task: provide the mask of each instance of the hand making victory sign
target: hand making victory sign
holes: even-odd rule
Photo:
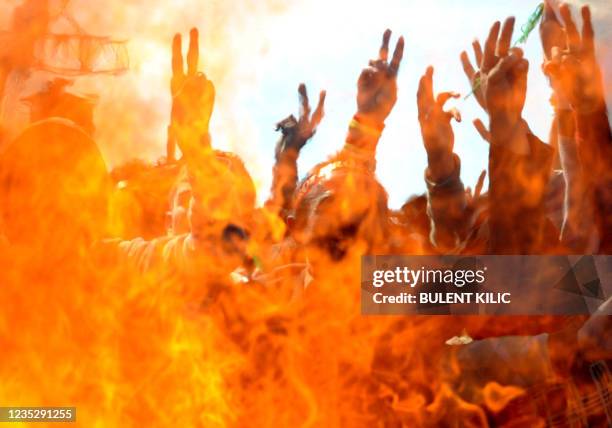
[[[378,58],[369,62],[369,66],[362,71],[358,80],[358,88],[357,101],[358,111],[357,116],[367,123],[382,126],[385,120],[390,113],[397,99],[397,88],[396,79],[401,61],[403,56],[404,44],[404,40],[401,36],[397,42],[391,61],[388,63],[389,47],[389,43],[391,35],[391,30],[386,30],[383,35],[383,39]]]
[[[539,29],[541,41],[546,61],[550,61],[552,58],[552,51],[554,47],[565,49],[566,45],[566,36],[565,31],[562,25],[559,21],[554,10],[550,0],[546,0],[544,3],[544,10],[542,19],[540,23]]]
[[[556,110],[570,110],[569,102],[560,86],[561,82],[552,75],[551,70],[553,52],[559,53],[559,49],[565,49],[567,45],[567,37],[564,28],[558,19],[554,10],[549,0],[544,2],[544,11],[539,30],[544,56],[544,60],[542,69],[549,79],[551,88],[553,89],[553,103]]]
[[[277,130],[282,130],[283,137],[277,146],[276,151],[277,158],[281,152],[288,150],[294,150],[298,153],[306,144],[309,139],[312,138],[324,115],[324,104],[326,96],[326,91],[320,91],[318,103],[311,115],[311,108],[305,84],[301,83],[298,88],[299,101],[300,105],[298,119],[291,115],[277,124]]]
[[[187,68],[185,73],[182,50],[182,39],[180,33],[174,36],[172,47],[172,68],[171,91],[172,97],[171,128],[183,155],[189,159],[203,149],[211,146],[208,135],[210,119],[213,111],[215,96],[215,89],[212,82],[208,80],[205,74],[198,71],[199,53],[198,30],[194,28],[190,32],[190,38],[186,64]]]
[[[576,112],[586,114],[603,108],[605,102],[601,71],[597,62],[595,54],[594,34],[589,6],[584,6],[581,11],[583,23],[581,35],[573,21],[569,5],[563,4],[560,9],[564,27],[558,20],[550,5],[546,3],[546,11],[541,32],[547,60],[543,67],[545,74],[550,78],[553,87],[559,95],[568,101]],[[554,40],[550,40],[550,34],[554,34]]]

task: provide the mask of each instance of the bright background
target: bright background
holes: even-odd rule
[[[309,0],[284,2],[279,0],[207,0],[141,0],[105,1],[73,0],[68,9],[87,32],[128,39],[132,65],[129,73],[119,77],[79,78],[74,90],[99,94],[96,138],[109,165],[113,166],[135,157],[154,160],[163,155],[169,111],[170,45],[173,33],[180,30],[186,40],[189,28],[196,25],[201,31],[201,68],[217,86],[217,102],[212,123],[213,143],[216,147],[235,151],[243,157],[258,186],[260,201],[266,198],[271,180],[274,145],[279,136],[274,131],[275,123],[298,110],[297,85],[302,82],[306,83],[314,105],[321,89],[327,89],[326,115],[317,133],[303,152],[299,162],[300,175],[342,146],[348,123],[355,110],[356,81],[360,71],[377,53],[384,28],[393,29],[392,44],[401,33],[406,39],[405,55],[398,78],[399,91],[397,104],[389,119],[378,149],[378,176],[389,192],[391,207],[398,207],[410,196],[424,191],[423,173],[426,163],[417,120],[416,93],[419,78],[429,64],[435,66],[434,91],[455,90],[464,95],[470,90],[459,60],[460,50],[467,49],[471,56],[471,41],[476,37],[483,41],[492,22],[514,15],[517,19],[516,40],[521,26],[538,5],[536,0],[428,0],[387,0],[378,2],[359,0]],[[466,186],[474,186],[480,171],[487,166],[487,147],[471,124],[473,118],[486,118],[473,98],[454,102],[463,114],[463,123],[455,125],[456,151],[462,158],[462,176]],[[524,47],[530,63],[529,90],[524,114],[535,133],[547,141],[552,112],[548,100],[550,93],[545,79],[540,70],[542,59],[539,37],[536,29]],[[39,87],[46,77],[33,75],[28,82],[14,87],[3,112],[16,124],[24,121],[23,107],[16,101],[19,95]],[[594,12],[601,49],[610,39],[607,0],[594,0]],[[4,13],[19,2],[12,0],[3,0]],[[609,61],[611,56],[602,51],[601,56]]]

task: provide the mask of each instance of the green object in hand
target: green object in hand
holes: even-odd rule
[[[544,4],[540,3],[537,7],[535,11],[531,14],[528,20],[521,28],[521,35],[514,44],[515,46],[521,43],[525,44],[527,40],[532,31],[534,30],[543,15],[544,9]]]
[[[544,4],[541,2],[530,16],[527,22],[521,26],[521,36],[514,42],[513,47],[515,47],[519,44],[523,44],[527,41],[529,36],[538,24],[543,15],[544,9]],[[481,83],[479,78],[476,78],[473,85],[473,90],[463,98],[466,100],[479,88]]]
[[[476,76],[474,80],[473,87],[472,91],[465,96],[464,99],[465,100],[466,100],[472,95],[476,92],[475,91],[479,89],[481,82],[480,76]]]

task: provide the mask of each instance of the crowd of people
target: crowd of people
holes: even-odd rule
[[[466,330],[472,338],[549,333],[548,351],[557,369],[579,352],[612,353],[610,317],[464,317],[364,318],[359,315],[359,261],[364,254],[453,254],[457,255],[612,254],[612,138],[589,8],[582,8],[582,31],[565,4],[559,18],[547,2],[539,29],[543,50],[543,70],[550,83],[554,111],[548,144],[533,134],[523,113],[530,65],[520,48],[512,46],[515,18],[493,24],[484,43],[472,42],[473,57],[462,51],[460,62],[489,123],[473,123],[489,147],[488,188],[484,190],[485,170],[473,191],[461,181],[461,160],[454,150],[453,120],[461,122],[460,112],[444,106],[457,93],[434,91],[434,67],[426,67],[417,92],[418,116],[428,163],[424,175],[427,193],[410,198],[398,211],[389,209],[387,192],[376,178],[376,149],[397,98],[397,75],[404,56],[404,39],[400,36],[391,52],[389,29],[384,33],[378,55],[358,76],[355,114],[349,123],[344,146],[299,179],[297,159],[324,117],[325,90],[313,110],[304,84],[298,86],[299,114],[279,121],[272,189],[266,203],[258,207],[254,183],[238,155],[217,150],[208,129],[216,97],[214,85],[199,68],[198,31],[192,29],[185,58],[180,34],[172,40],[172,101],[166,156],[154,166],[138,159],[108,171],[97,146],[91,115],[66,101],[66,82],[52,83],[43,100],[32,105],[32,123],[0,155],[0,286],[1,402],[77,403],[80,418],[107,426],[440,426],[465,417],[466,426],[487,426],[482,411],[446,391],[433,356],[443,354],[445,340]]]

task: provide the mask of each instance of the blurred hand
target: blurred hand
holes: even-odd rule
[[[319,100],[316,108],[312,115],[306,87],[303,83],[298,86],[299,101],[300,99],[299,120],[292,115],[277,124],[277,130],[282,130],[283,136],[277,145],[276,152],[277,156],[289,149],[299,152],[314,134],[324,115],[324,104],[326,95],[326,91],[321,91],[319,95]]]
[[[478,201],[482,193],[484,185],[484,181],[486,177],[487,171],[483,170],[479,176],[478,180],[473,192],[470,187],[466,188],[466,197],[468,205],[474,207]]]
[[[546,0],[544,3],[544,11],[542,20],[541,20],[539,29],[541,41],[546,61],[547,60],[551,60],[552,56],[552,48],[557,47],[562,49],[566,49],[566,35],[562,25],[559,21],[553,8],[550,4],[550,0]]]
[[[211,81],[207,79],[206,75],[198,70],[199,55],[198,34],[197,28],[190,31],[190,39],[186,62],[187,68],[186,72],[183,64],[182,45],[182,39],[180,34],[174,35],[172,50],[172,68],[171,91],[172,97],[171,126],[183,155],[188,157],[196,151],[209,144],[208,138],[209,124],[214,105],[215,89]]]
[[[404,45],[404,41],[403,36],[399,38],[395,48],[391,62],[388,62],[389,45],[389,41],[391,34],[391,30],[386,30],[383,36],[382,45],[379,52],[379,56],[377,60],[371,60],[368,67],[361,72],[358,82],[358,92],[357,97],[358,115],[368,121],[378,124],[383,124],[385,120],[390,113],[397,99],[397,89],[396,78],[403,55]]]
[[[560,9],[564,24],[565,40],[557,40],[558,45],[552,46],[550,57],[544,64],[544,72],[551,80],[552,84],[559,96],[567,100],[575,111],[582,113],[589,113],[601,108],[605,105],[604,93],[601,72],[595,56],[594,35],[589,7],[585,5],[582,9],[583,28],[580,35],[572,17],[568,4],[563,4]],[[549,27],[556,25],[560,27],[560,23],[554,18],[557,24],[553,24],[552,15],[549,19]]]
[[[435,170],[442,163],[446,164],[447,168],[443,168],[450,174],[454,166],[453,156],[454,134],[451,125],[451,119],[455,119],[457,122],[461,122],[461,116],[458,110],[454,108],[448,111],[444,111],[444,104],[451,98],[458,98],[459,94],[452,92],[446,92],[440,93],[434,100],[433,83],[433,77],[434,69],[430,66],[420,80],[417,96],[417,101],[419,116],[419,121],[423,138],[424,145],[428,155],[430,169]]]

